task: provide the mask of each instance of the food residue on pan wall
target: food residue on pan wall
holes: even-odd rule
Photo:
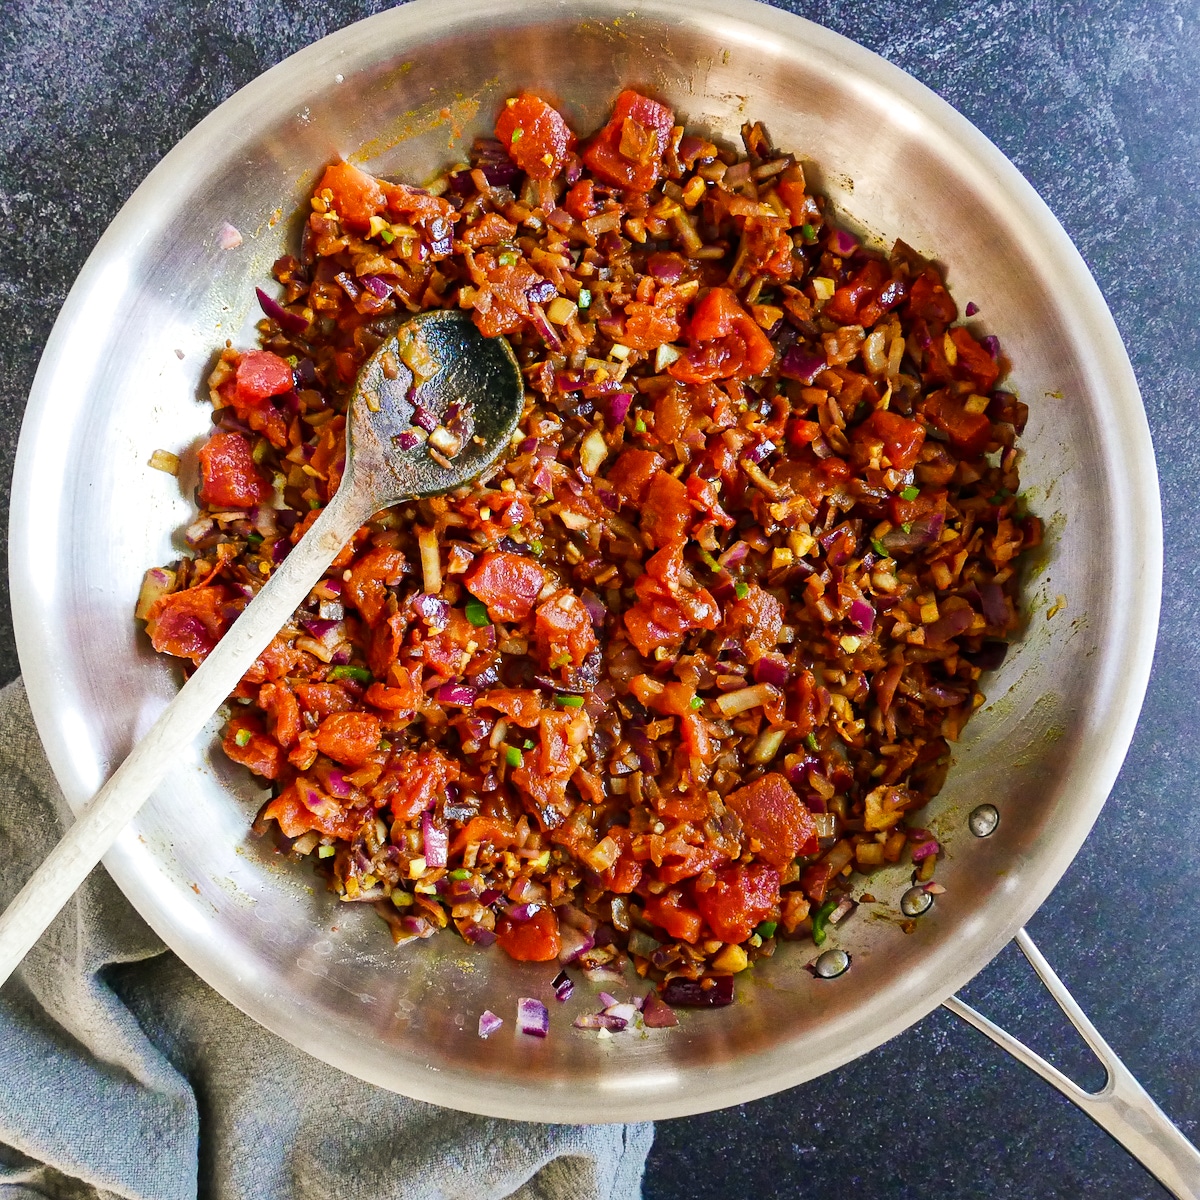
[[[469,96],[458,95],[448,104],[437,98],[406,112],[394,121],[391,128],[363,144],[356,150],[347,156],[347,161],[360,165],[378,158],[401,143],[430,132],[442,126],[449,126],[448,148],[452,149],[462,139],[464,128],[472,122],[480,111],[482,94],[500,83],[497,79],[487,81],[475,95]]]

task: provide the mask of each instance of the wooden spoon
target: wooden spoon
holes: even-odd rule
[[[524,392],[520,369],[506,340],[482,336],[466,313],[444,309],[413,316],[377,349],[361,370],[349,404],[345,470],[340,487],[320,516],[83,812],[0,918],[0,985],[4,982],[154,789],[316,583],[348,540],[374,513],[403,500],[450,491],[476,478],[507,449],[523,408]],[[416,380],[410,364],[426,379]]]

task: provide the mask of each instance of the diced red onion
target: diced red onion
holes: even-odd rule
[[[935,543],[940,535],[944,520],[942,513],[931,513],[919,517],[912,525],[910,531],[906,533],[900,528],[891,529],[882,539],[884,546],[890,551],[915,549]]]
[[[328,636],[338,627],[339,621],[314,618],[302,618],[301,623],[312,637],[326,643]]]
[[[511,919],[519,922],[523,922],[528,920],[538,911],[545,906],[539,901],[516,904],[510,907],[508,911],[508,915]]]
[[[873,628],[876,614],[875,610],[866,600],[856,599],[851,604],[849,611],[850,622],[863,633],[870,633]]]
[[[616,997],[605,991],[601,991],[598,995],[598,999],[605,1010],[620,1003]]]
[[[480,904],[486,907],[491,906],[500,898],[502,894],[499,890],[492,888],[488,888],[483,891],[479,897]]]
[[[326,777],[326,785],[330,794],[339,799],[348,799],[354,792],[341,771],[331,770]]]
[[[745,453],[744,458],[750,462],[755,464],[759,464],[771,453],[776,449],[775,444],[768,439],[764,439],[751,449]]]
[[[971,301],[967,303],[965,310],[965,314],[967,317],[971,317],[977,314],[980,310],[978,305],[975,302]]]
[[[411,916],[405,916],[401,918],[401,928],[411,936],[423,939],[431,937],[437,932],[437,927],[430,921],[423,917]]]
[[[529,1036],[545,1038],[549,1031],[549,1012],[545,1005],[536,998],[520,997],[517,1004],[517,1027],[520,1032]]]
[[[560,951],[558,957],[559,961],[565,965],[574,961],[594,947],[595,943],[594,935],[590,933],[564,925],[560,927]]]
[[[575,225],[574,218],[565,209],[557,208],[546,217],[547,223],[560,232],[568,232]]]
[[[623,423],[626,418],[633,397],[631,392],[619,392],[614,395],[605,398],[604,407],[607,419],[611,427],[615,428]]]
[[[638,1010],[634,1004],[617,1002],[604,1008],[604,1015],[614,1017],[623,1021],[627,1024],[632,1024]]]
[[[580,598],[588,614],[594,628],[598,630],[603,628],[607,619],[608,611],[603,602],[590,590],[585,589],[582,593]]]
[[[1001,348],[999,340],[995,335],[988,335],[981,339],[981,344],[994,360],[999,360],[1001,353]]]
[[[417,434],[410,431],[406,431],[394,436],[394,441],[398,449],[405,452],[410,451],[414,449],[421,444],[421,438]]]
[[[935,840],[928,840],[930,841],[921,842],[912,846],[911,853],[912,861],[919,862],[940,852],[940,844]]]
[[[496,940],[496,935],[493,931],[474,922],[464,923],[460,930],[465,941],[472,945],[483,947],[491,946]]]
[[[485,1010],[481,1015],[479,1019],[478,1032],[479,1037],[486,1040],[490,1035],[498,1030],[503,1025],[503,1020],[489,1010]]]
[[[779,364],[779,375],[811,385],[817,376],[826,366],[825,354],[816,352],[797,343],[788,349]]]
[[[449,846],[448,831],[435,823],[431,812],[427,811],[422,816],[422,836],[425,861],[428,867],[446,867]]]
[[[351,658],[351,648],[347,645],[343,645],[335,651],[330,661],[332,665],[345,665],[349,663]]]
[[[559,1002],[564,1002],[569,999],[573,992],[574,988],[574,983],[568,975],[566,971],[562,969],[552,982],[556,997]]]
[[[439,424],[438,419],[434,413],[422,404],[415,404],[413,412],[413,423],[427,432],[432,432]]]
[[[938,647],[969,629],[975,616],[970,608],[954,609],[944,614],[935,621],[925,627],[926,646]]]
[[[391,293],[391,285],[385,277],[378,275],[367,275],[360,277],[359,281],[375,296],[379,299],[387,299]]]
[[[435,691],[435,698],[439,703],[457,705],[465,707],[472,707],[478,697],[478,690],[464,684],[444,684]]]
[[[780,687],[785,686],[788,680],[789,673],[787,661],[780,655],[776,654],[765,654],[753,666],[753,677],[756,683],[765,683]]]
[[[558,295],[557,289],[553,283],[543,279],[534,284],[526,290],[526,298],[530,304],[544,304],[553,301]]]
[[[445,599],[426,593],[419,593],[414,595],[411,602],[414,610],[427,625],[443,628],[448,624],[450,607]]]
[[[285,309],[275,300],[270,297],[260,288],[256,288],[256,293],[260,307],[266,316],[276,321],[280,328],[289,333],[302,333],[308,328],[308,322],[304,317],[290,312]]]
[[[222,223],[218,230],[218,244],[221,249],[228,250],[236,248],[243,244],[243,238],[239,230],[227,221]]]
[[[647,1028],[663,1028],[678,1026],[678,1019],[672,1008],[662,1000],[656,989],[652,988],[645,996],[641,1009],[643,1022]]]
[[[684,272],[684,261],[680,255],[668,252],[654,252],[647,260],[646,267],[649,274],[660,281],[672,284],[676,283],[681,279]]]
[[[981,585],[979,589],[981,601],[982,612],[989,625],[996,627],[1003,627],[1008,621],[1008,611],[1003,592],[1000,586],[993,582],[988,582]]]
[[[561,353],[564,349],[562,341],[557,332],[547,318],[539,304],[533,304],[531,312],[531,321],[537,331],[550,351],[554,353]]]
[[[935,835],[928,829],[917,827],[907,828],[907,836],[909,841],[915,843],[921,843],[935,840]]]
[[[334,276],[335,280],[352,302],[356,302],[362,294],[362,289],[357,279],[348,272],[344,271]]]
[[[845,257],[852,255],[859,247],[859,241],[845,230],[838,229],[833,232],[831,240],[831,247],[835,254]]]

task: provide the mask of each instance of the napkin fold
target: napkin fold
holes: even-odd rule
[[[636,1200],[654,1130],[650,1124],[574,1126],[513,1122],[463,1114],[393,1094],[348,1076],[293,1047],[247,1018],[200,980],[154,936],[103,869],[98,866],[0,992],[0,1200],[110,1200],[331,1200]],[[59,839],[66,807],[38,738],[20,680],[0,690],[0,906],[6,906]]]

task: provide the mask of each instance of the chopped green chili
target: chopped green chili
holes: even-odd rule
[[[465,608],[466,617],[471,624],[476,627],[485,627],[491,624],[486,606],[479,600],[473,597],[467,600]]]
[[[828,900],[818,908],[812,919],[812,937],[815,944],[819,946],[823,944],[827,936],[827,931],[826,927],[828,919],[838,905],[838,900]]]
[[[328,672],[327,679],[333,681],[348,679],[366,685],[373,683],[373,675],[366,667],[354,665],[339,665],[334,667]]]
[[[506,746],[505,757],[507,765],[511,768],[520,768],[523,764],[523,755],[521,750],[514,746]]]
[[[910,486],[903,489],[900,494],[902,499],[906,501],[914,501],[920,494],[920,489],[914,486]]]

